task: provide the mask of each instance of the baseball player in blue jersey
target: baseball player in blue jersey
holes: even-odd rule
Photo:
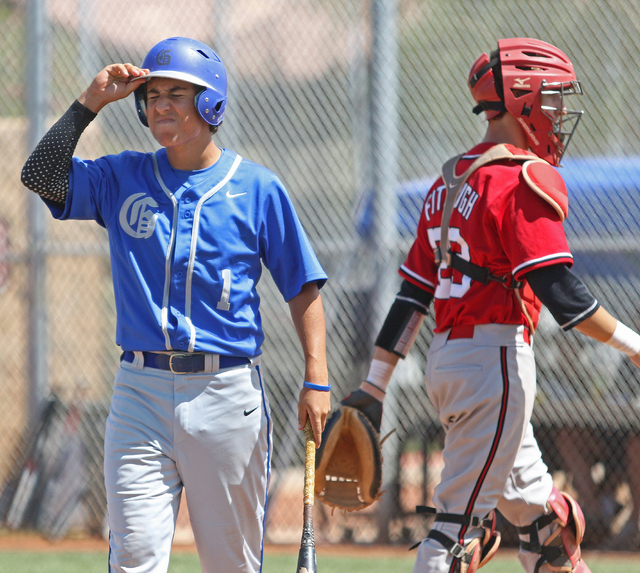
[[[92,219],[108,230],[117,314],[116,341],[123,351],[106,428],[104,464],[110,534],[109,572],[166,572],[181,492],[184,487],[203,572],[260,572],[270,460],[272,449],[270,412],[260,362],[263,333],[256,287],[265,265],[289,306],[305,359],[304,383],[299,396],[298,422],[301,429],[309,417],[318,446],[330,404],[323,309],[319,291],[326,279],[281,181],[271,171],[218,146],[211,139],[223,120],[226,102],[226,72],[222,61],[210,47],[189,38],[168,38],[152,48],[139,68],[129,63],[107,65],[40,142],[23,167],[22,182],[44,199],[55,219]],[[81,133],[105,105],[134,93],[140,119],[162,147],[154,153],[125,152],[88,161],[72,156]]]

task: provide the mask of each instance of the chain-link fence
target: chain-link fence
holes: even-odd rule
[[[115,311],[105,233],[96,225],[82,222],[54,223],[20,182],[20,168],[38,139],[105,64],[118,61],[140,63],[150,46],[169,36],[184,35],[209,43],[223,57],[230,80],[226,118],[215,142],[272,169],[283,179],[330,279],[322,292],[327,318],[329,364],[335,402],[357,386],[368,365],[374,336],[400,282],[394,273],[411,241],[423,197],[443,161],[481,139],[484,121],[472,115],[466,79],[470,65],[481,52],[494,50],[500,37],[531,36],[559,45],[572,59],[586,92],[580,103],[587,112],[571,144],[564,172],[569,187],[571,213],[566,226],[578,273],[602,303],[628,325],[640,329],[640,247],[638,240],[640,163],[639,102],[640,4],[635,0],[543,0],[524,2],[441,0],[137,0],[5,0],[0,2],[0,140],[5,154],[0,170],[3,186],[0,213],[0,386],[3,406],[0,422],[0,507],[6,528],[34,527],[56,537],[73,527],[100,533],[106,508],[101,476],[102,434],[120,349],[115,346]],[[536,342],[540,391],[533,420],[546,460],[559,485],[574,492],[585,509],[596,541],[637,548],[625,533],[637,528],[640,455],[640,380],[623,355],[571,332],[564,334],[544,311]],[[412,542],[424,536],[425,523],[414,515],[414,505],[428,502],[440,468],[441,433],[421,377],[432,324],[429,318],[410,356],[397,369],[386,403],[383,433],[397,429],[384,445],[386,495],[368,511],[340,516],[317,506],[316,535],[321,540]],[[302,359],[286,305],[267,275],[261,286],[263,318],[266,332],[264,368],[274,416],[274,449],[267,536],[274,543],[300,540],[303,438],[296,428],[296,403],[302,375]],[[126,149],[153,150],[157,145],[138,120],[131,98],[105,108],[82,136],[77,154],[89,158]]]

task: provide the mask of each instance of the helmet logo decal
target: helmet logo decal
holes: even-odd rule
[[[515,89],[519,89],[530,88],[530,84],[526,83],[524,83],[530,81],[530,77],[523,78],[519,78],[515,77],[514,80],[513,88]]]
[[[171,50],[169,49],[166,49],[159,51],[156,56],[155,59],[158,65],[162,65],[163,66],[168,65],[171,61]]]
[[[122,228],[125,233],[134,238],[141,239],[148,239],[153,233],[158,215],[149,209],[149,207],[158,208],[157,202],[143,193],[137,193],[132,195],[123,203],[119,215],[119,221]]]

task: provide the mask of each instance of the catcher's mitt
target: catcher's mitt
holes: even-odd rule
[[[343,404],[328,417],[323,435],[321,445],[316,455],[316,474],[315,491],[316,497],[326,505],[348,511],[360,510],[367,507],[380,497],[382,466],[381,446],[378,433],[367,417],[358,409]]]

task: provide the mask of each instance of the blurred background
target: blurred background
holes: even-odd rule
[[[230,81],[227,113],[215,142],[272,169],[283,179],[330,280],[322,291],[327,318],[328,354],[334,404],[357,386],[367,370],[374,338],[401,282],[396,271],[410,245],[425,194],[444,161],[481,140],[485,122],[474,115],[465,79],[476,56],[495,49],[500,37],[528,36],[556,44],[571,57],[586,94],[573,104],[586,110],[562,168],[570,193],[570,215],[565,225],[576,263],[574,269],[605,307],[629,326],[640,330],[640,191],[640,2],[625,0],[531,0],[517,3],[498,0],[149,0],[0,0],[0,182],[0,529],[36,530],[53,539],[73,534],[104,535],[106,502],[102,478],[103,429],[120,352],[115,343],[115,312],[105,231],[91,222],[53,222],[39,200],[20,184],[20,168],[39,139],[104,66],[115,61],[139,64],[154,43],[171,36],[190,36],[211,45],[224,60]],[[576,495],[588,518],[587,546],[640,550],[638,527],[640,496],[640,378],[624,355],[571,332],[564,334],[545,311],[535,339],[540,392],[532,421],[557,486]],[[429,523],[415,512],[415,504],[428,504],[441,467],[442,434],[421,380],[433,322],[429,317],[410,356],[398,366],[388,393],[381,435],[395,431],[384,444],[384,496],[365,512],[344,514],[316,505],[316,541],[411,544],[425,536]],[[263,362],[274,421],[274,451],[267,526],[268,543],[298,543],[302,526],[302,434],[297,431],[296,406],[304,366],[287,306],[266,272],[260,289],[266,337]],[[157,145],[138,119],[132,97],[105,108],[82,136],[76,153],[88,159],[132,148],[151,152]],[[505,545],[517,543],[511,527],[501,519]],[[181,515],[180,532],[188,537],[188,516]]]

